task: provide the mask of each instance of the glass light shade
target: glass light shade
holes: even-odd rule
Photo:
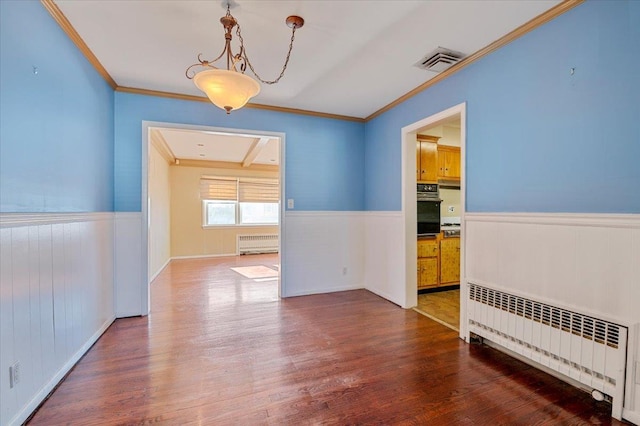
[[[252,78],[239,72],[229,70],[217,69],[212,69],[199,72],[193,78],[195,85],[207,95],[211,102],[220,108],[228,112],[243,107],[250,99],[258,94],[260,90],[260,85]]]

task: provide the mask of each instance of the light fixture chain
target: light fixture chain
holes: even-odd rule
[[[283,67],[279,76],[275,80],[267,81],[262,79],[255,70],[248,57],[247,53],[241,33],[241,29],[238,23],[236,33],[240,41],[242,55],[244,58],[247,65],[248,65],[252,72],[262,83],[271,85],[277,83],[283,76],[285,72],[289,62],[295,37],[296,26],[294,25],[292,28],[292,33],[291,37],[288,51]]]

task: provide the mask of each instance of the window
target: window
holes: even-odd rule
[[[200,192],[203,205],[203,226],[265,225],[278,224],[279,214],[279,189],[277,180],[238,178],[214,178],[202,177],[200,184]]]
[[[244,202],[240,202],[240,224],[278,224],[278,203],[266,203]]]

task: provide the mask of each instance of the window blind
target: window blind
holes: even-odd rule
[[[237,200],[237,179],[224,179],[202,178],[200,181],[200,195],[202,200]]]
[[[279,187],[277,181],[245,181],[240,178],[239,187],[239,202],[279,202]]]
[[[202,177],[200,181],[200,195],[202,200],[227,200],[245,202],[279,202],[279,186],[277,180],[269,179],[233,178],[224,178]]]

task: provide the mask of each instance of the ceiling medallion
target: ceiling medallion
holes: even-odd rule
[[[230,6],[228,2],[226,15],[219,19],[225,30],[225,46],[221,54],[211,61],[202,59],[202,54],[198,54],[198,63],[189,66],[185,73],[187,78],[192,79],[197,87],[205,93],[213,104],[229,113],[244,106],[250,99],[258,94],[260,90],[260,84],[251,77],[245,74],[247,65],[259,81],[265,84],[275,84],[282,78],[289,62],[296,30],[304,25],[304,19],[298,16],[290,16],[286,18],[286,23],[292,30],[288,53],[279,76],[275,80],[264,81],[256,72],[248,57],[245,49],[240,26],[237,21],[230,13]],[[240,51],[235,55],[231,50],[232,29],[237,26],[236,33],[240,42]],[[212,64],[226,57],[226,69],[216,67]]]

